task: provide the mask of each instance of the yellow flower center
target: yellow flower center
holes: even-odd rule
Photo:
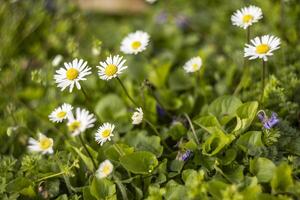
[[[134,41],[134,43],[133,41],[131,45],[134,50],[138,49],[141,45],[141,42],[139,41]]]
[[[57,117],[60,118],[64,118],[66,116],[66,112],[62,111],[58,113],[57,112]]]
[[[197,70],[198,69],[198,65],[197,64],[193,64],[192,66],[194,70]]]
[[[80,122],[79,121],[75,121],[71,123],[68,127],[69,131],[72,132],[76,130],[80,127]]]
[[[46,150],[50,147],[52,146],[52,140],[48,138],[42,138],[41,140],[40,138],[39,145],[42,150]]]
[[[106,175],[108,175],[110,172],[110,166],[109,165],[105,165],[104,167],[103,165],[102,172]]]
[[[79,71],[77,69],[73,68],[69,68],[66,73],[66,76],[68,80],[73,80],[77,78],[79,74]]]
[[[103,137],[106,138],[109,136],[110,136],[111,132],[109,129],[107,129],[103,131],[102,134]]]
[[[261,44],[257,46],[256,49],[256,53],[261,54],[263,54],[267,53],[270,49],[269,45],[265,44]]]
[[[116,73],[118,69],[116,65],[111,64],[109,65],[105,68],[105,74],[108,76],[113,76],[115,73],[116,75]]]
[[[252,21],[253,20],[253,16],[248,14],[249,15],[244,15],[243,17],[243,21],[244,23],[248,23]]]

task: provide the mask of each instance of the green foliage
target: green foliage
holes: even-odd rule
[[[199,0],[184,1],[180,0],[158,0],[138,13],[124,12],[107,13],[100,11],[86,11],[70,0],[25,0],[9,0],[0,2],[0,86],[2,93],[0,97],[1,118],[0,131],[0,200],[26,199],[87,200],[112,200],[116,199],[133,200],[183,200],[290,200],[300,198],[300,111],[300,60],[299,29],[300,3],[296,0],[266,1],[251,0],[247,2],[240,0],[221,1]],[[267,71],[263,101],[260,101],[261,87],[261,62],[243,59],[243,50],[246,40],[246,31],[231,24],[230,18],[233,12],[248,4],[259,6],[263,12],[263,19],[251,26],[250,33],[251,38],[266,34],[273,34],[281,38],[281,46],[267,62]],[[78,138],[70,135],[65,125],[49,122],[48,115],[63,102],[78,107],[85,108],[96,115],[97,120],[94,127],[81,134],[85,148]],[[81,85],[85,92],[76,89],[71,93],[59,90],[53,78],[56,70],[75,58],[85,59],[93,71]],[[120,77],[129,94],[139,106],[133,104],[116,79],[105,81],[99,79],[96,66],[110,54],[123,56],[128,67]],[[124,36],[137,30],[146,31],[150,36],[150,42],[145,51],[135,55],[123,55],[120,51],[120,44]],[[54,140],[54,153],[50,155],[31,153],[28,149],[29,137],[37,138],[40,131]],[[114,136],[102,146],[96,143],[94,138],[98,126],[105,122],[115,123]],[[264,110],[269,118],[272,112],[278,113],[279,123],[267,130],[257,118],[258,110]],[[186,60],[199,55],[204,63],[199,72],[187,74],[183,68]],[[96,169],[104,160],[110,160],[113,166],[112,174],[104,178],[99,178]],[[135,107],[142,107],[144,114],[142,123],[138,125],[131,124],[131,116]]]

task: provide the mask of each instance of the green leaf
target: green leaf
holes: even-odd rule
[[[136,174],[147,174],[152,172],[154,168],[158,165],[158,160],[157,160],[155,155],[149,152],[143,151],[138,151],[140,152],[135,152],[131,154],[127,155],[124,156],[120,158],[120,161],[123,167],[129,171]]]
[[[281,163],[275,170],[275,172],[271,181],[271,186],[273,191],[276,192],[285,192],[288,188],[289,187],[293,186],[292,169],[287,163]]]
[[[77,148],[72,146],[72,148],[79,156],[83,161],[88,169],[91,171],[95,170],[94,169],[94,167],[91,159],[89,158],[91,157],[89,157],[84,154]]]
[[[222,129],[222,128],[218,120],[215,116],[211,115],[207,116],[201,117],[195,120],[194,119],[194,123],[198,125],[205,130],[210,133],[213,133],[215,129],[215,127],[220,128],[218,129]]]
[[[193,87],[193,83],[191,78],[183,69],[179,68],[178,68],[170,75],[168,83],[171,90],[175,91],[182,90],[186,90]]]
[[[231,142],[234,138],[233,136],[224,134],[222,130],[216,127],[211,127],[209,130],[211,131],[212,135],[209,136],[205,141],[202,146],[202,153],[205,155],[212,156],[218,153],[227,145],[231,143]]]
[[[114,94],[109,94],[105,96],[101,98],[101,99],[96,105],[95,109],[95,113],[99,116],[101,120],[107,121],[111,121],[116,120],[123,117],[127,115],[127,111],[125,105],[123,101],[118,95]]]
[[[180,122],[177,121],[173,123],[172,124],[170,128],[167,132],[168,135],[172,137],[173,140],[178,140],[183,136],[186,134],[187,130],[184,125]]]
[[[133,132],[130,132],[126,134],[125,139],[126,143],[131,146],[134,146],[137,150],[142,151],[147,151],[151,152],[157,156],[158,157],[160,157],[163,151],[163,148],[161,144],[160,145],[161,140],[160,137],[152,135],[153,136],[148,136],[146,131],[137,131]]]
[[[261,157],[251,160],[250,161],[250,172],[256,176],[260,183],[261,182],[268,182],[272,179],[274,171],[276,167],[274,163],[270,160],[266,158]]]
[[[19,192],[24,189],[28,187],[32,184],[34,183],[29,179],[24,177],[19,177],[15,179],[8,183],[6,188],[7,192],[11,193],[15,192]]]
[[[242,105],[242,103],[237,97],[233,96],[223,96],[218,98],[211,103],[208,108],[208,112],[213,115],[216,116],[221,123],[221,124],[226,123],[232,116],[230,115],[234,114],[238,107]]]
[[[167,78],[168,75],[171,67],[171,63],[169,62],[170,63],[165,63],[160,65],[160,66],[152,68],[149,73],[149,78],[150,82],[154,84],[157,87],[163,87]]]
[[[116,144],[112,144],[114,145],[107,146],[109,147],[104,150],[104,155],[110,160],[114,161],[119,162],[119,159],[121,155],[120,154],[117,150],[116,148]],[[134,148],[129,146],[125,144],[118,144],[119,147],[125,155],[130,154],[134,152]]]
[[[239,135],[239,134],[244,132],[251,124],[253,120],[256,116],[258,106],[258,102],[254,101],[255,102],[249,102],[245,103],[237,109],[236,113],[240,122],[239,126],[236,127],[233,132],[235,132],[235,135]]]
[[[116,197],[116,188],[114,183],[109,180],[105,178],[99,179],[95,177],[94,176],[92,183],[90,187],[90,194],[98,200],[106,199],[110,199]]]
[[[82,189],[83,193],[83,199],[86,200],[96,200],[96,198],[92,195],[90,191],[90,187],[88,186],[87,186]]]
[[[238,146],[238,147],[242,149],[242,150],[250,155],[255,155],[259,154],[262,147],[264,147],[261,137],[262,137],[262,132],[258,131],[250,131],[240,136],[236,143]]]

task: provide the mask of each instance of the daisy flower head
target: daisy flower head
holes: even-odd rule
[[[80,91],[81,87],[79,82],[87,79],[84,77],[90,74],[91,74],[91,68],[87,66],[87,62],[81,59],[79,61],[76,57],[72,62],[66,63],[65,61],[64,66],[65,67],[62,67],[56,71],[56,73],[54,76],[55,81],[58,85],[59,89],[60,87],[62,92],[64,90],[68,87],[69,87],[69,92],[73,92],[72,91],[75,85]]]
[[[62,55],[58,54],[60,55],[56,55],[52,61],[52,65],[55,67],[59,65],[63,59]]]
[[[268,56],[272,56],[274,51],[280,48],[280,39],[277,37],[269,35],[265,35],[261,37],[257,37],[251,40],[251,44],[246,44],[245,48],[244,49],[244,57],[249,57],[249,60],[255,59],[259,58],[265,60],[263,61],[267,61],[268,60]]]
[[[41,133],[39,133],[39,137],[38,140],[36,140],[33,138],[29,138],[28,144],[29,143],[28,147],[29,151],[34,152],[39,152],[43,154],[52,154],[53,152],[53,139],[47,137]]]
[[[111,174],[113,170],[113,164],[108,160],[106,160],[102,162],[99,166],[99,167],[96,172],[96,177],[100,179],[105,178]]]
[[[251,5],[250,6],[242,8],[242,9],[236,11],[231,17],[232,24],[239,27],[246,29],[254,23],[258,22],[259,20],[263,18],[262,12],[261,8]]]
[[[118,76],[123,72],[123,70],[127,69],[127,66],[124,66],[124,65],[126,61],[123,57],[118,55],[114,56],[109,55],[111,56],[107,57],[105,62],[99,62],[100,66],[97,66],[98,70],[99,68],[98,74],[101,80],[109,80]]]
[[[151,4],[155,3],[157,0],[147,0],[145,1]]]
[[[76,136],[85,131],[85,130],[94,126],[94,122],[96,121],[94,114],[92,114],[88,111],[86,109],[76,108],[76,114],[75,118],[74,115],[72,113],[68,115],[68,122],[67,124],[69,131],[72,135],[72,136]]]
[[[115,127],[115,125],[109,123],[105,123],[101,126],[100,126],[95,135],[95,139],[97,143],[98,143],[102,146],[106,141],[110,141],[112,136],[114,136],[113,132]]]
[[[202,65],[202,59],[198,56],[199,57],[194,57],[192,58],[188,61],[187,61],[183,67],[186,72],[188,73],[192,73],[197,71],[200,70],[200,69]]]
[[[149,42],[150,37],[148,33],[141,31],[137,31],[133,33],[131,33],[124,38],[121,44],[120,50],[124,53],[127,54],[135,54],[135,55],[145,50]]]
[[[62,122],[65,118],[66,120],[69,113],[70,115],[70,111],[71,112],[73,108],[70,104],[64,103],[63,105],[56,108],[49,116],[49,120],[56,123]]]
[[[133,113],[132,118],[132,124],[137,125],[141,123],[143,119],[143,112],[142,108],[136,108],[136,111]]]

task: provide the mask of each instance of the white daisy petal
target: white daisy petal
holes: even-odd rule
[[[249,60],[252,60],[258,58],[262,59],[265,61],[269,60],[268,59],[267,56],[272,56],[273,54],[272,52],[280,48],[280,39],[277,37],[269,35],[265,35],[260,38],[258,36],[250,41],[251,44],[246,44],[244,50],[244,57],[249,57]]]
[[[36,152],[44,154],[52,154],[53,152],[53,139],[46,136],[40,133],[39,134],[39,138],[40,139],[36,140],[32,138],[29,138],[28,145],[28,147],[29,151],[34,152]]]
[[[70,132],[72,136],[76,136],[85,131],[85,130],[94,126],[94,122],[96,121],[94,114],[90,114],[87,110],[79,108],[76,108],[76,112],[75,110],[76,116],[72,115],[74,114],[69,114],[67,118],[68,118],[68,122],[67,124],[69,131]]]
[[[148,33],[141,31],[136,31],[136,32],[128,34],[127,37],[125,37],[121,43],[121,45],[120,49],[123,53],[128,54],[135,54],[135,55],[145,50],[148,45],[150,37]]]
[[[95,141],[101,145],[102,146],[106,141],[110,141],[112,136],[114,136],[113,132],[115,127],[113,124],[107,123],[105,123],[101,126],[100,126],[95,135]]]
[[[64,69],[63,67],[57,70],[55,75],[54,76],[55,81],[58,85],[59,89],[60,87],[62,92],[64,90],[68,87],[69,87],[69,92],[73,91],[74,86],[75,82],[76,84],[77,89],[81,89],[79,81],[84,80],[86,79],[84,77],[90,74],[91,74],[91,68],[87,66],[87,62],[85,62],[81,58],[79,61],[76,57],[72,62],[68,63],[64,63]]]
[[[96,172],[96,177],[100,179],[105,178],[111,174],[113,170],[113,164],[108,160],[106,160],[102,162],[99,166],[99,167]]]
[[[68,116],[69,115],[73,108],[70,104],[64,103],[63,105],[55,109],[54,110],[49,116],[49,120],[56,123],[62,122],[65,118],[66,120]]]
[[[262,11],[259,7],[254,6],[250,5],[250,6],[242,8],[241,10],[237,10],[231,17],[232,24],[241,28],[246,29],[254,23],[258,22],[259,20],[263,18]]]
[[[127,66],[123,66],[123,65],[126,61],[123,57],[118,55],[112,56],[111,55],[105,60],[107,61],[103,62],[98,63],[102,66],[97,66],[98,70],[98,74],[101,79],[105,80],[109,80],[118,76],[122,73],[123,70],[127,68]]]
[[[192,58],[188,61],[187,61],[183,67],[186,72],[188,73],[192,73],[200,70],[200,69],[202,65],[202,59],[199,57],[194,57]]]
[[[137,125],[141,123],[143,119],[143,112],[142,108],[138,108],[137,107],[136,112],[133,113],[132,118],[132,124]]]

